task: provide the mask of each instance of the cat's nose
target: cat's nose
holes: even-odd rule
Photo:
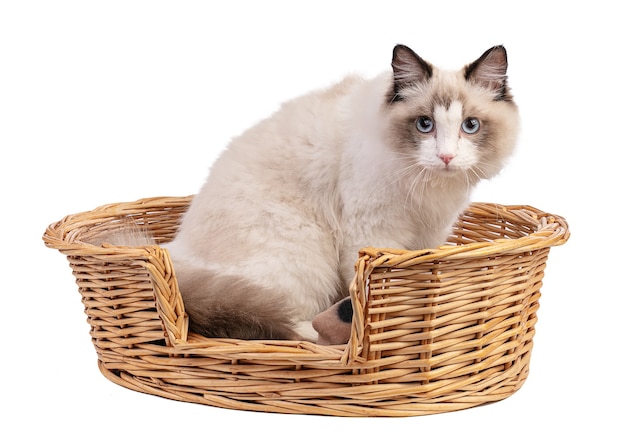
[[[456,156],[452,154],[439,154],[438,157],[447,165],[449,164],[451,160]]]

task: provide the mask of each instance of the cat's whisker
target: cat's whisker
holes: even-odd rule
[[[479,168],[477,168],[472,167],[469,169],[472,174],[476,176],[477,180],[478,181],[479,181],[485,177],[481,176],[482,170]],[[470,176],[469,172],[465,175],[467,186],[471,186],[472,185],[472,181],[470,180]]]
[[[412,210],[415,208],[414,204],[416,197],[413,192],[417,189],[415,188],[420,188],[420,199],[423,192],[424,184],[423,185],[424,180],[421,176],[425,173],[428,173],[428,169],[424,167],[416,174],[412,181],[406,194],[404,205],[405,210],[409,209]],[[410,199],[410,206],[409,204]]]
[[[495,165],[490,163],[481,163],[472,169],[476,175],[480,179],[488,179],[492,176],[500,171],[500,166]]]
[[[384,178],[372,190],[369,195],[372,196],[376,195],[380,191],[386,191],[389,187],[394,185],[404,180],[413,173],[416,168],[420,167],[420,163],[414,162],[402,167],[384,176]],[[383,165],[390,162],[395,161],[399,161],[401,160],[406,161],[406,158],[394,157],[384,162]],[[408,157],[413,158],[410,154],[404,154]]]

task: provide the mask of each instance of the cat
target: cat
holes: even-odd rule
[[[480,181],[498,174],[514,151],[518,129],[518,111],[507,82],[507,52],[503,46],[495,46],[458,71],[441,71],[405,45],[397,45],[393,50],[391,70],[370,79],[350,75],[338,83],[284,103],[278,111],[232,140],[211,168],[204,185],[192,201],[173,240],[164,245],[170,253],[192,331],[205,336],[244,339],[279,339],[315,341],[317,335],[310,320],[347,294],[359,249],[366,246],[413,249],[432,248],[444,244],[457,217],[467,207],[472,189]]]

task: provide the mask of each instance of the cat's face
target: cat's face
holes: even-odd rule
[[[461,179],[472,184],[483,178],[489,178],[500,172],[506,160],[512,153],[516,141],[518,126],[518,113],[509,91],[506,81],[507,60],[504,48],[500,46],[490,49],[476,61],[457,72],[442,71],[428,64],[406,46],[396,46],[393,59],[394,85],[389,97],[390,135],[397,152],[408,161],[415,171],[425,178],[450,178]]]

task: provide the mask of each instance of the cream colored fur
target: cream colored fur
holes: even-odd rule
[[[243,314],[254,313],[257,305],[270,315],[291,321],[299,338],[314,340],[316,335],[309,322],[347,293],[359,248],[366,246],[418,249],[442,245],[459,213],[466,207],[472,189],[481,178],[488,178],[498,173],[513,150],[517,129],[517,111],[506,86],[506,55],[503,48],[485,54],[470,78],[466,78],[467,67],[457,72],[438,71],[402,45],[394,53],[394,70],[369,80],[352,76],[327,89],[315,91],[285,103],[274,115],[236,137],[214,164],[205,183],[185,215],[175,240],[167,245],[172,256],[186,306],[197,327],[212,324],[207,312],[228,307],[231,280],[214,283],[215,278],[241,279],[238,291],[245,296],[226,317],[237,326],[237,309]],[[424,114],[433,119],[436,131],[428,136],[416,130],[416,119]],[[479,133],[470,136],[460,130],[464,119],[471,116],[481,121]],[[245,295],[250,297],[247,309]]]

